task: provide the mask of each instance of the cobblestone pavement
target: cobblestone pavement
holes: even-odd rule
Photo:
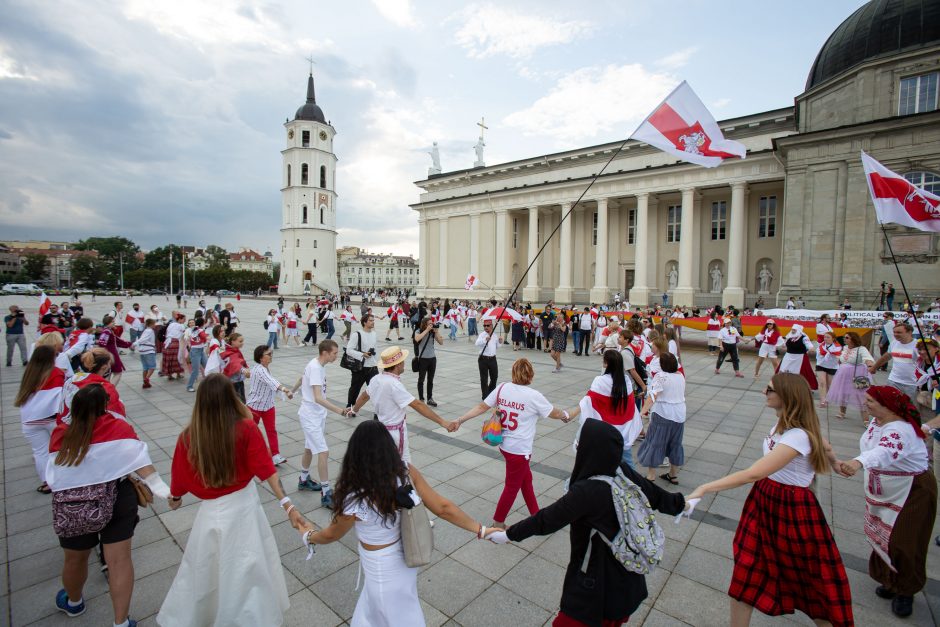
[[[549,624],[558,604],[569,547],[567,531],[503,547],[475,541],[472,535],[441,521],[436,525],[434,561],[419,574],[419,589],[427,624],[476,626]],[[18,411],[11,406],[23,368],[0,368],[0,410],[2,414],[2,500],[0,504],[0,623],[18,625],[107,625],[112,615],[104,578],[93,563],[85,592],[88,614],[72,622],[54,609],[54,596],[60,585],[61,551],[52,530],[49,497],[35,492],[37,482],[29,448],[21,434]],[[648,625],[727,625],[733,532],[749,487],[705,498],[694,519],[676,526],[669,518],[660,519],[667,538],[664,563],[648,577],[649,597],[629,623]],[[717,376],[699,335],[689,332],[682,360],[688,377],[688,420],[685,432],[686,461],[678,487],[662,486],[686,492],[701,483],[747,466],[760,456],[761,440],[774,422],[761,394],[772,371],[768,367],[758,382],[752,379],[754,354],[745,350],[742,379],[733,377],[729,367]],[[266,486],[260,491],[277,540],[291,597],[287,625],[341,625],[350,619],[357,599],[355,534],[319,550],[310,562]],[[479,420],[451,434],[413,413],[409,417],[413,461],[438,491],[484,522],[491,520],[502,485],[504,465],[497,451],[480,443]],[[940,621],[940,547],[930,546],[927,589],[916,597],[913,617],[903,622],[893,617],[888,602],[877,598],[866,568],[870,550],[862,532],[863,493],[861,474],[851,479],[821,475],[816,490],[848,568],[858,625],[933,625]],[[170,513],[164,503],[142,511],[133,542],[137,583],[131,607],[133,617],[150,626],[176,572],[199,504],[189,495],[180,510]],[[167,481],[177,435],[189,419],[194,396],[187,393],[185,383],[155,378],[154,389],[141,390],[139,360],[130,352],[126,358],[129,368],[118,388],[139,436],[149,444],[152,459]],[[563,372],[554,375],[548,354],[505,348],[499,350],[500,381],[507,379],[513,358],[526,356],[537,366],[534,385],[559,407],[575,406],[600,368],[599,358],[565,354]],[[474,346],[463,335],[439,348],[435,395],[440,415],[454,419],[480,399]],[[571,444],[577,426],[544,419],[539,425],[532,462],[536,493],[543,506],[560,496],[574,459]],[[303,438],[297,418],[299,399],[278,402],[278,429],[287,463],[279,468],[285,485],[304,514],[321,526],[329,521],[316,493],[295,493]],[[837,451],[844,458],[856,451],[862,424],[858,415],[840,422],[822,409],[822,427]],[[249,358],[253,347],[267,339],[261,321],[271,301],[243,300],[236,304]],[[297,381],[314,348],[281,348],[276,353],[271,372],[287,385]],[[357,420],[330,415],[327,423],[331,476],[335,478],[348,439]],[[327,368],[331,400],[343,404],[350,375],[336,364]],[[805,615],[772,618],[755,613],[753,624],[812,624]],[[35,326],[36,297],[0,297],[4,312],[13,301],[26,308]],[[86,312],[98,321],[111,305],[103,296],[94,304],[86,297]],[[154,301],[168,313],[172,306],[163,297],[137,299],[145,310]],[[508,522],[522,519],[525,510],[520,496]],[[402,378],[413,392],[417,377],[409,371]],[[387,326],[381,320],[377,330],[382,341]],[[401,344],[410,349],[410,329]]]

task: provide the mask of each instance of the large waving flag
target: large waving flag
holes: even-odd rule
[[[468,274],[465,284],[465,290],[470,291],[477,285],[479,284],[479,280],[476,276],[472,274]]]
[[[40,296],[39,301],[39,308],[38,312],[40,318],[46,314],[50,309],[52,302],[50,298],[43,291]]]
[[[901,176],[885,167],[862,150],[861,158],[870,192],[879,223],[893,223],[925,231],[940,232],[940,197],[917,187]]]
[[[686,161],[706,167],[717,167],[727,158],[736,157],[745,158],[746,148],[739,142],[725,139],[715,119],[688,84],[684,80],[647,118],[630,138],[642,141]]]

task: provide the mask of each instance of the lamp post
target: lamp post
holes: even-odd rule
[[[173,292],[173,256],[172,249],[169,253],[169,268],[170,280],[169,291],[171,295]]]

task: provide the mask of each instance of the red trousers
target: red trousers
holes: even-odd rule
[[[265,431],[267,436],[268,444],[271,454],[275,455],[279,454],[279,449],[277,432],[275,426],[275,408],[273,407],[267,410],[258,410],[249,407],[256,424],[263,422]]]
[[[526,456],[509,453],[500,449],[506,463],[506,471],[504,488],[498,502],[494,516],[494,522],[504,523],[519,491],[521,490],[530,515],[537,513],[539,508],[534,491],[532,474],[529,465],[529,461]]]

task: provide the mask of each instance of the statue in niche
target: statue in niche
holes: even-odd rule
[[[722,285],[723,273],[717,263],[711,268],[710,275],[712,279],[712,286],[711,293],[720,293],[722,289]]]
[[[774,278],[774,274],[769,269],[766,263],[763,263],[761,269],[758,274],[759,284],[759,292],[764,293],[769,293],[772,282]]]
[[[668,283],[669,289],[675,289],[678,284],[678,275],[677,268],[676,264],[672,264],[668,273]]]

